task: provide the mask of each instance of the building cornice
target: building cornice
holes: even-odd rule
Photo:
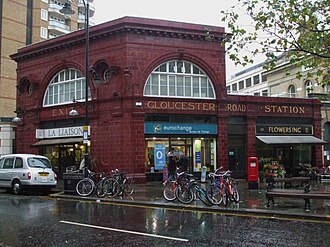
[[[184,23],[180,22],[132,17],[124,17],[119,19],[118,19],[94,26],[90,28],[90,41],[105,37],[109,37],[117,35],[121,33],[130,34],[171,38],[179,39],[194,40],[209,42],[224,42],[229,39],[230,39],[231,35],[226,33],[223,27],[210,26],[197,24]],[[58,50],[66,49],[85,43],[85,30],[79,30],[56,38],[29,45],[18,50],[18,52],[10,56],[13,60],[17,61],[22,60]]]

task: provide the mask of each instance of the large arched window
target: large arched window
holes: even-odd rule
[[[178,61],[169,61],[162,64],[154,70],[148,78],[144,90],[144,96],[176,97],[185,98],[202,98],[215,99],[215,94],[214,89],[212,83],[206,74],[198,67],[190,62],[176,60]]]
[[[86,91],[85,90],[85,77],[82,76],[81,72],[73,68],[69,68],[61,71],[55,75],[49,84],[45,94],[44,101],[44,106],[49,106],[72,103],[75,100],[84,100]],[[88,98],[90,98],[90,90],[88,87]]]

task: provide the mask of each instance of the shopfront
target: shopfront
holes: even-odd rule
[[[168,154],[173,151],[184,157],[188,158],[189,162],[187,169],[190,173],[200,173],[203,166],[205,166],[208,171],[213,171],[216,166],[216,154],[217,130],[216,117],[200,116],[177,116],[173,115],[169,116],[151,116],[146,117],[145,127],[146,167],[146,172],[154,173],[163,172],[164,167],[168,166]],[[163,121],[154,121],[158,119]],[[168,122],[164,121],[166,118]]]
[[[38,141],[31,146],[39,148],[39,153],[49,158],[53,166],[54,170],[58,175],[59,178],[62,178],[63,174],[69,169],[79,169],[80,163],[84,156],[84,148],[82,136],[83,128],[82,126],[77,126],[73,127],[53,128],[36,129],[36,137]],[[90,143],[87,145],[90,146]]]
[[[269,159],[283,167],[285,171],[285,176],[299,176],[299,173],[303,166],[309,164],[316,164],[315,157],[313,154],[315,149],[315,145],[325,144],[327,142],[313,136],[313,127],[311,119],[305,118],[306,119],[284,118],[275,118],[271,119],[267,118],[258,118],[256,129],[257,141],[256,151],[260,154],[260,159]]]

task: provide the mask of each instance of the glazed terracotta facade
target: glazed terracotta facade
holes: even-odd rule
[[[185,115],[212,116],[217,118],[216,151],[217,163],[229,168],[228,149],[228,130],[230,126],[228,119],[232,117],[242,117],[245,122],[245,157],[256,156],[256,126],[259,118],[298,119],[307,119],[313,127],[313,136],[321,138],[320,102],[314,99],[277,98],[227,95],[225,79],[225,48],[219,44],[227,35],[222,27],[209,27],[211,38],[206,38],[205,26],[201,25],[139,18],[125,17],[90,28],[90,44],[89,57],[90,65],[95,68],[97,73],[102,74],[105,68],[109,68],[112,72],[110,80],[97,84],[90,81],[91,97],[89,104],[90,136],[91,144],[90,155],[98,161],[98,170],[108,171],[114,168],[119,168],[145,179],[145,115]],[[84,116],[83,107],[74,103],[47,107],[43,106],[44,97],[49,83],[56,73],[66,68],[74,68],[84,73],[85,69],[85,35],[83,30],[19,49],[12,57],[17,63],[17,113],[23,120],[23,124],[17,127],[16,151],[20,153],[38,153],[40,147],[34,145],[38,140],[36,136],[36,129],[42,129],[46,123],[67,122],[67,127],[83,124]],[[202,69],[213,83],[216,99],[197,99],[144,96],[144,88],[149,75],[161,64],[169,60],[189,61]],[[317,144],[313,151],[313,161],[321,166],[322,152]],[[67,115],[73,107],[80,107],[81,115],[73,118]],[[27,92],[32,84],[33,91]]]

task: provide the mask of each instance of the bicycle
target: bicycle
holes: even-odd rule
[[[175,191],[177,199],[181,202],[185,204],[188,204],[192,202],[197,197],[205,204],[209,206],[210,206],[214,205],[209,200],[207,197],[206,191],[200,187],[197,183],[195,179],[191,179],[188,184],[188,186],[178,186]]]
[[[118,195],[132,195],[134,191],[135,187],[135,185],[133,177],[128,177],[126,176],[127,172],[121,172],[117,169],[113,170],[112,169],[110,176],[105,180],[103,184],[102,189],[104,196],[107,195],[110,197],[114,197]]]
[[[238,203],[239,201],[239,193],[237,187],[237,182],[236,182],[230,177],[232,172],[228,170],[219,174],[219,170],[222,168],[218,168],[214,173],[210,173],[209,176],[211,179],[211,184],[207,187],[206,191],[209,201],[215,205],[220,205],[222,202],[226,207],[228,203],[228,200]],[[218,177],[220,179],[215,179]]]
[[[185,172],[180,172],[182,173],[177,173],[175,180],[172,180],[169,178],[163,182],[163,197],[168,201],[173,201],[177,198],[176,197],[175,191],[178,186],[183,186],[189,182],[189,179],[192,175]]]
[[[103,184],[106,178],[105,176],[104,178],[104,173],[96,173],[92,172],[89,170],[87,170],[87,177],[84,178],[79,181],[76,186],[76,192],[81,196],[89,196],[95,189],[96,191],[96,195],[99,197],[103,197],[103,189],[102,191]],[[99,181],[97,181],[97,175],[99,175]]]
[[[226,186],[221,186],[222,180],[221,182],[222,178],[221,175],[215,173],[211,173],[208,175],[211,180],[211,182],[207,188],[206,189],[206,193],[209,200],[212,204],[216,205],[220,205],[223,201],[225,191],[223,188]]]

